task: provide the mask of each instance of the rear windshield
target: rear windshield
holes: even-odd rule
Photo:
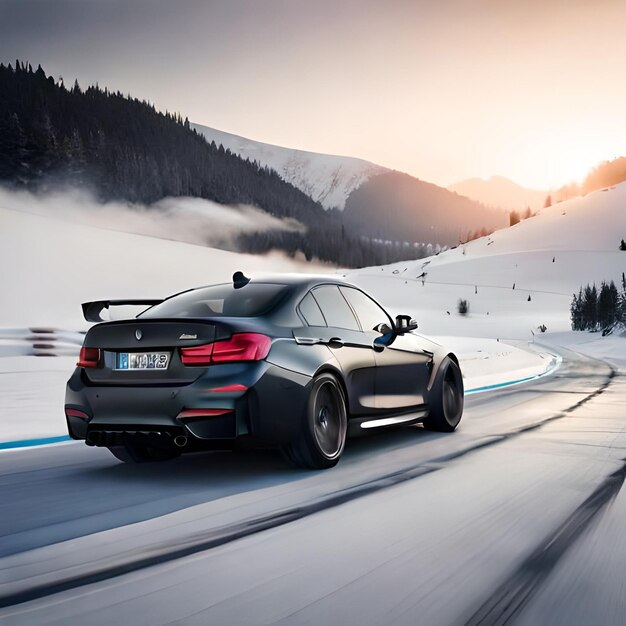
[[[254,317],[263,315],[270,312],[284,296],[287,290],[287,285],[264,283],[250,283],[235,290],[232,284],[223,284],[197,289],[174,296],[140,314],[138,317],[145,318],[213,317]]]

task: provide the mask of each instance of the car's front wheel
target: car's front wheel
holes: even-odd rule
[[[313,380],[300,434],[297,440],[289,444],[284,451],[287,458],[294,464],[300,467],[318,469],[328,468],[336,465],[344,449],[347,429],[347,410],[343,391],[337,379],[331,373],[322,373]]]
[[[441,364],[429,396],[429,414],[423,423],[425,428],[435,431],[444,432],[451,432],[455,430],[462,417],[464,402],[464,388],[460,367],[449,357],[445,357]]]

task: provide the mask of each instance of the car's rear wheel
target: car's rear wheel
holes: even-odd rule
[[[181,454],[180,450],[173,448],[161,448],[145,446],[132,441],[127,441],[122,445],[108,447],[109,451],[118,459],[126,463],[160,462],[170,460],[176,458]]]
[[[284,454],[291,463],[299,467],[321,469],[332,467],[338,462],[345,445],[347,426],[347,415],[346,404],[342,388],[337,380],[332,374],[324,373],[316,377],[313,381],[302,425],[302,430],[297,440],[285,447]]]
[[[444,432],[451,432],[455,430],[462,417],[464,401],[464,387],[460,368],[451,358],[445,357],[440,367],[434,384],[429,396],[429,414],[423,423],[425,428],[435,431]]]

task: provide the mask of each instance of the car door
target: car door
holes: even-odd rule
[[[299,330],[298,334],[307,336],[309,340],[326,344],[339,364],[344,374],[347,390],[350,412],[354,415],[367,415],[375,412],[375,373],[376,363],[371,339],[362,332],[353,312],[336,285],[329,284],[316,287],[307,293],[298,306],[300,314],[308,324],[308,328]]]
[[[429,364],[432,355],[421,348],[418,339],[409,333],[395,336],[392,343],[379,352],[375,352],[376,369],[375,380],[375,408],[381,412],[406,411],[423,404],[425,400],[425,391],[429,375]],[[352,307],[371,344],[376,337],[380,337],[380,333],[373,330],[377,325],[384,323],[393,328],[393,323],[390,317],[382,307],[366,294],[358,289],[341,286],[340,290]]]

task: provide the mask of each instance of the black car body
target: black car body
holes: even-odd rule
[[[134,319],[98,323],[87,332],[78,365],[67,385],[65,411],[70,436],[96,446],[106,446],[123,461],[163,460],[188,451],[228,447],[245,442],[278,445],[295,465],[326,468],[338,462],[348,432],[421,420],[428,428],[451,431],[457,426],[463,410],[463,384],[457,358],[440,345],[410,332],[416,327],[406,315],[393,319],[370,296],[351,284],[333,278],[290,275],[251,280],[237,272],[232,283],[194,289],[160,301],[101,301],[82,305],[88,320],[98,319],[101,309],[117,304],[153,304]]]

